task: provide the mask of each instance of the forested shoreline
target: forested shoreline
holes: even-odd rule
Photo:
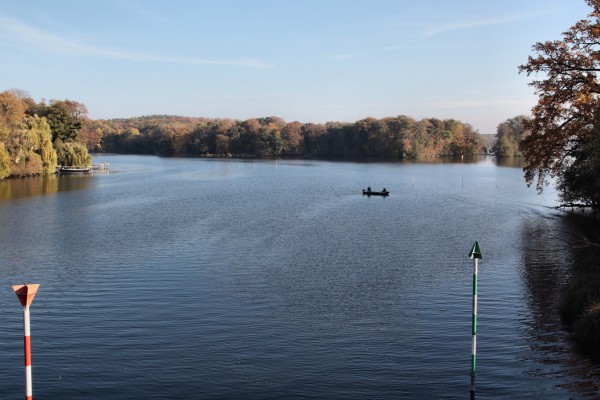
[[[88,120],[86,131],[88,149],[97,152],[140,154],[152,154],[164,156],[245,157],[282,157],[384,159],[391,160],[412,159],[442,156],[455,156],[480,154],[488,149],[482,149],[480,135],[468,124],[455,120],[423,119],[418,121],[406,116],[389,117],[380,119],[366,118],[353,123],[329,122],[324,124],[287,122],[278,117],[255,118],[244,120],[196,118],[172,116],[146,116],[135,118],[104,120]]]
[[[24,90],[14,89],[0,93],[0,178],[39,175],[54,173],[57,165],[90,165],[91,159],[88,152],[176,156],[253,158],[280,157],[336,159],[402,160],[449,156],[466,156],[486,153],[490,150],[481,136],[470,124],[455,120],[430,118],[418,120],[402,115],[378,119],[369,117],[353,122],[302,123],[297,121],[289,122],[275,116],[242,120],[201,118],[161,115],[102,120],[88,118],[86,105],[72,100],[55,100],[36,102]]]

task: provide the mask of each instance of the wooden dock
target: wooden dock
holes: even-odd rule
[[[57,166],[57,172],[64,175],[83,174],[88,174],[94,171],[109,172],[109,163],[95,163],[90,166]]]
[[[93,164],[92,165],[92,170],[96,170],[107,171],[109,170],[109,163],[95,163]]]

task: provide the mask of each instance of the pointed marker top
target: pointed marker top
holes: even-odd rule
[[[36,293],[40,285],[38,284],[25,284],[23,285],[13,285],[12,287],[15,293],[18,297],[23,307],[28,307],[32,303]]]
[[[469,254],[469,258],[473,259],[477,258],[478,259],[482,259],[482,255],[480,250],[479,245],[477,241],[476,240],[472,247]]]

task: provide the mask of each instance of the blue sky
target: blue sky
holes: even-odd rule
[[[87,104],[90,118],[111,118],[158,114],[241,119],[276,115],[288,121],[312,122],[343,121],[353,122],[363,118],[407,115],[416,118],[453,118],[470,124],[482,133],[495,133],[498,124],[516,115],[528,114],[537,99],[528,83],[532,79],[517,73],[518,65],[526,62],[534,42],[557,39],[575,22],[586,17],[590,10],[583,0],[177,0],[1,0],[0,5],[0,91],[15,88],[27,90],[35,100],[70,99]]]

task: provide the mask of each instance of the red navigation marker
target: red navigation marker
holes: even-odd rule
[[[38,284],[30,284],[26,285],[13,285],[12,287],[14,291],[17,295],[23,307],[27,307],[30,306],[40,285]]]
[[[15,293],[16,293],[23,308],[24,316],[24,343],[25,359],[26,381],[26,400],[32,400],[32,384],[31,361],[30,323],[29,312],[29,307],[31,304],[40,285],[38,284],[27,284],[23,285],[13,285],[12,287]]]

